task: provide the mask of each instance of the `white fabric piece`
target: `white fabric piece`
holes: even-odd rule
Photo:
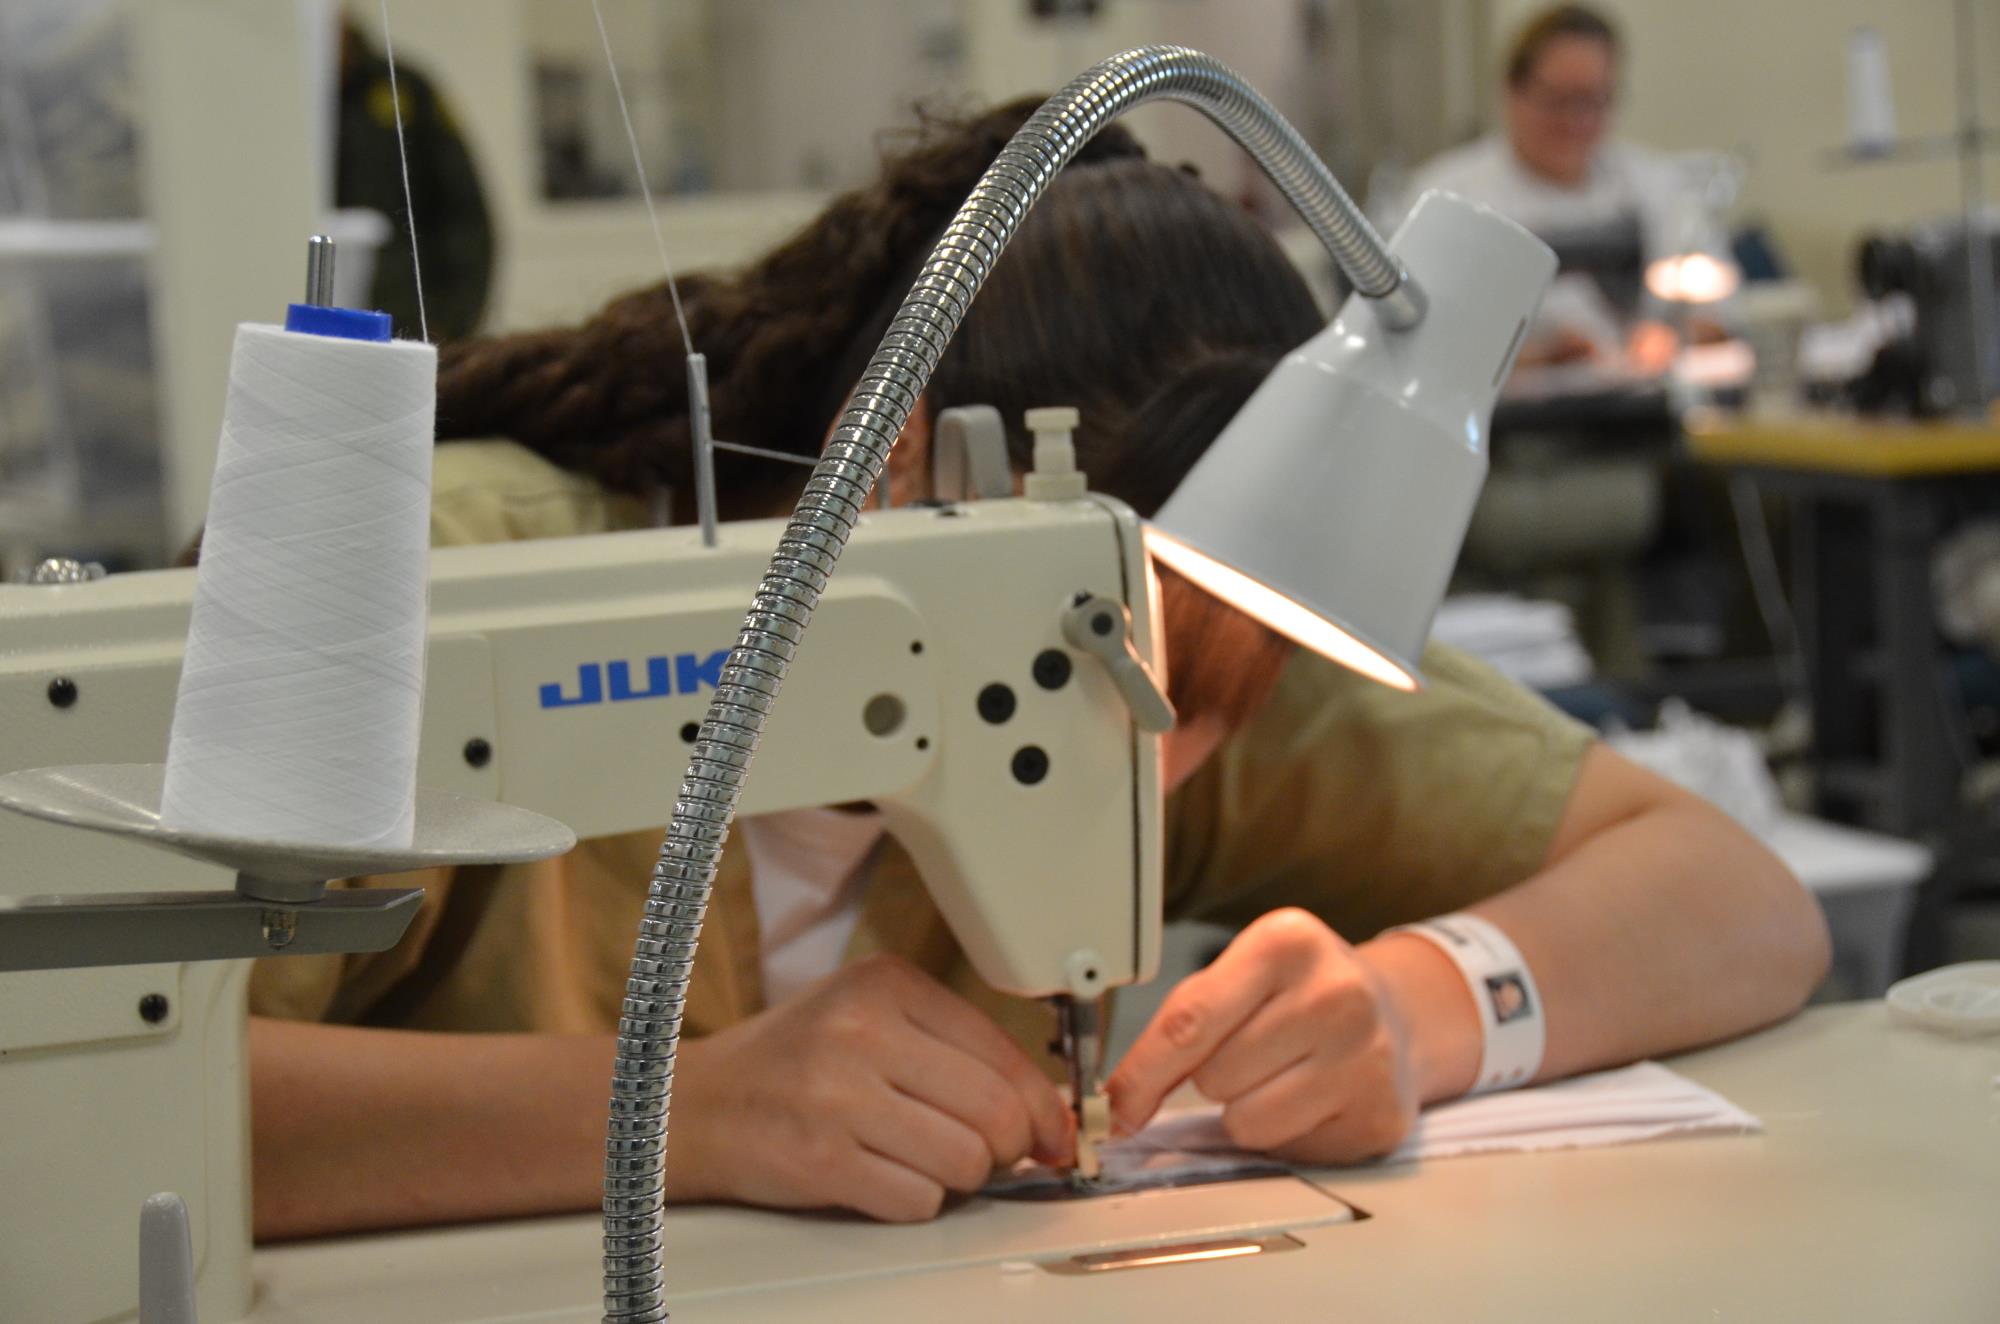
[[[1501,594],[1465,594],[1446,598],[1433,621],[1432,638],[1477,656],[1517,683],[1534,688],[1552,688],[1584,683],[1592,676],[1593,666],[1576,633],[1573,615],[1568,607],[1560,603]]]
[[[810,808],[744,818],[737,825],[749,855],[754,903],[758,919],[762,974],[766,1005],[778,1004],[839,967],[860,915],[862,867],[884,833],[880,813]]]
[[[1455,1100],[1425,1109],[1403,1144],[1381,1162],[1394,1163],[1493,1153],[1522,1153],[1602,1147],[1679,1135],[1739,1135],[1760,1133],[1764,1128],[1758,1118],[1711,1091],[1653,1061],[1531,1088]],[[1176,1151],[1211,1155],[1238,1152],[1222,1127],[1219,1107],[1164,1114],[1135,1136],[1107,1144],[1106,1155],[1127,1146],[1149,1153]]]
[[[1756,738],[1746,731],[1726,725],[1693,710],[1683,699],[1670,698],[1661,705],[1656,728],[1647,732],[1616,731],[1607,737],[1607,743],[1626,758],[1714,803],[1759,837],[1769,835],[1781,819],[1783,808],[1780,794]]]

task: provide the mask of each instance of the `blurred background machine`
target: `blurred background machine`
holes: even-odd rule
[[[1858,248],[1857,263],[1860,288],[1874,301],[1902,300],[1908,311],[1907,328],[1880,347],[1867,374],[1851,388],[1858,404],[1869,409],[1933,416],[1979,412],[2000,395],[1993,307],[2000,294],[2000,216],[1983,213],[1927,222],[1904,233],[1870,237]]]

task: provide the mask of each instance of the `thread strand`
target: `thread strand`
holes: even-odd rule
[[[591,0],[593,10],[608,69],[625,128],[637,178],[659,257],[666,275],[671,299],[686,354],[691,357],[695,352],[674,269],[668,255],[634,126],[622,85],[599,0]]]
[[[399,154],[402,184],[405,198],[407,228],[410,238],[410,250],[419,316],[420,335],[424,343],[429,343],[428,329],[409,168],[409,160],[399,94],[389,12],[389,0],[380,0],[381,20]]]

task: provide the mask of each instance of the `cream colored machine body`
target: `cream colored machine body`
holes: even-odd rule
[[[970,956],[991,983],[1028,995],[1088,995],[1150,976],[1157,962],[1160,912],[1159,744],[1132,721],[1126,677],[1072,640],[1081,594],[1149,661],[1158,654],[1153,593],[1136,518],[1116,502],[1092,497],[1060,501],[996,500],[869,514],[846,554],[776,710],[742,809],[747,813],[863,799],[878,802]],[[541,810],[589,838],[661,824],[749,593],[780,532],[777,522],[725,525],[712,549],[690,528],[436,552],[420,782]],[[0,973],[0,1319],[66,1324],[130,1318],[136,1301],[136,1217],[148,1193],[176,1190],[190,1203],[202,1320],[231,1322],[251,1311],[243,962]],[[54,764],[157,761],[164,756],[194,575],[185,571],[137,574],[66,586],[0,586],[0,772]],[[228,873],[124,842],[0,813],[0,906],[29,895],[230,887]]]

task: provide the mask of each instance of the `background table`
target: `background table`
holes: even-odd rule
[[[1930,559],[1954,509],[1979,500],[2000,511],[2000,423],[1985,421],[1912,422],[1809,415],[1767,417],[1714,415],[1689,419],[1687,445],[1696,460],[1741,470],[1766,488],[1792,497],[1794,612],[1813,706],[1816,765],[1826,808],[1852,811],[1863,824],[1906,836],[1935,832],[1945,826],[1956,804],[1964,712],[1953,711],[1933,606]]]

